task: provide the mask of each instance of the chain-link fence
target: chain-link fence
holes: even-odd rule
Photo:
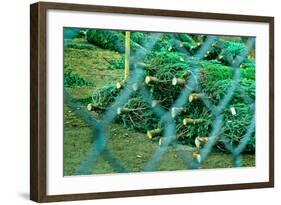
[[[254,137],[255,127],[255,99],[247,94],[241,85],[241,77],[243,69],[241,64],[248,56],[249,51],[255,46],[255,38],[248,37],[245,43],[245,48],[238,54],[234,55],[223,47],[225,45],[216,44],[216,46],[221,46],[221,51],[229,66],[233,68],[232,79],[231,83],[227,87],[226,93],[216,104],[210,100],[210,93],[205,93],[200,83],[200,78],[203,71],[202,65],[198,63],[213,49],[214,45],[220,37],[218,36],[207,35],[203,42],[193,54],[182,46],[179,46],[181,42],[174,34],[168,34],[174,43],[176,51],[183,53],[186,57],[195,59],[188,66],[189,78],[185,80],[180,92],[169,108],[162,106],[157,100],[151,92],[150,88],[145,82],[145,69],[144,60],[152,50],[163,34],[159,33],[152,33],[130,56],[131,63],[130,70],[130,75],[123,87],[115,98],[113,103],[106,107],[100,118],[96,118],[90,111],[65,90],[64,91],[64,101],[67,106],[88,124],[95,140],[87,154],[86,159],[81,163],[80,167],[77,171],[78,176],[93,173],[93,167],[97,161],[101,156],[108,161],[113,168],[115,172],[130,172],[130,170],[107,146],[109,135],[106,129],[112,123],[113,123],[120,113],[120,108],[124,107],[136,92],[146,103],[149,108],[160,122],[162,131],[161,144],[154,152],[144,167],[143,171],[152,171],[156,170],[161,160],[169,147],[177,147],[179,143],[174,143],[178,134],[178,127],[175,120],[180,113],[180,111],[191,103],[190,96],[201,99],[199,100],[208,110],[212,116],[211,130],[206,138],[205,143],[198,151],[195,157],[189,152],[181,149],[175,149],[177,154],[183,161],[187,168],[200,168],[202,163],[206,160],[214,147],[218,141],[223,145],[225,151],[230,152],[233,158],[233,166],[237,167],[241,166],[241,159],[242,153],[250,140]],[[233,97],[235,92],[238,92],[243,101],[250,107],[251,117],[251,121],[246,125],[241,124],[240,126],[247,126],[247,132],[241,136],[238,144],[231,143],[226,139],[223,127],[225,122],[224,113]],[[114,45],[120,46],[120,42],[114,42]],[[138,85],[137,92],[134,85]],[[201,139],[197,140],[197,142],[201,143]],[[82,109],[75,109],[78,107],[82,107]],[[175,77],[174,81],[178,80]],[[157,105],[152,103],[157,102]],[[184,63],[185,59],[181,61]]]

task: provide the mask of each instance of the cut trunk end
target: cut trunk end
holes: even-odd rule
[[[183,120],[183,125],[189,125],[194,124],[192,125],[204,122],[204,120],[202,119],[196,119],[186,118],[184,119]]]
[[[142,62],[137,62],[136,65],[140,67],[145,67],[143,68],[148,67],[148,65]]]
[[[189,96],[189,101],[190,103],[194,101],[197,101],[202,98],[202,94],[196,93],[194,93]]]
[[[166,137],[161,137],[158,142],[159,146],[167,146],[177,140],[176,136],[172,136],[168,138]]]
[[[89,111],[93,111],[102,110],[102,108],[101,108],[97,105],[90,103],[87,105],[87,110]]]
[[[146,84],[150,85],[154,84],[157,84],[159,81],[156,77],[150,76],[146,76],[145,81]]]
[[[147,133],[147,137],[150,139],[152,139],[160,135],[161,135],[162,131],[162,129],[158,128],[153,130],[148,130]]]
[[[118,109],[117,107],[117,113],[118,115],[128,113],[132,111],[132,110],[127,108],[123,108],[119,107]]]
[[[201,157],[200,153],[196,152],[193,152],[192,154],[192,158],[198,162],[199,163],[201,163]]]
[[[138,83],[134,83],[132,86],[132,88],[134,91],[138,91],[139,90],[139,86]]]
[[[155,108],[159,103],[159,101],[155,100],[153,100],[151,104],[152,108]]]
[[[184,108],[182,107],[172,107],[171,110],[171,114],[172,118],[175,118],[176,116],[184,111]]]
[[[172,80],[172,85],[176,86],[177,85],[182,86],[182,87],[186,85],[186,80],[185,79],[179,78],[174,77]]]
[[[116,88],[119,89],[120,89],[124,88],[125,84],[125,82],[123,81],[119,82],[116,83]]]
[[[207,142],[208,142],[208,137],[196,137],[195,140],[195,144],[198,149]]]

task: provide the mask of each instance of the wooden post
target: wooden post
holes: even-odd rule
[[[128,31],[126,31],[125,42],[125,81],[128,80],[130,73],[130,67],[129,69],[130,65],[130,32]]]
[[[124,77],[124,81],[119,82],[118,81],[116,85],[117,89],[122,89],[124,87],[125,83],[128,79],[130,74],[130,33],[131,32],[127,31],[125,33],[125,60]]]

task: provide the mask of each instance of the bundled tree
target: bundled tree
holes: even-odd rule
[[[239,65],[243,68],[248,67],[255,68],[255,63],[253,57],[255,56],[248,56],[248,58],[242,59],[240,57],[241,53],[242,53],[246,52],[248,48],[247,48],[245,44],[238,41],[238,42],[234,40],[227,38],[228,39],[220,38],[211,46],[211,47],[206,54],[205,53],[204,59],[209,60],[213,60],[215,59],[222,64],[231,66],[232,65],[238,60],[242,60],[241,65]]]

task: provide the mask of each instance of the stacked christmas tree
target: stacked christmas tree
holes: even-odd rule
[[[126,127],[145,133],[152,139],[160,139],[161,144],[163,133],[163,123],[152,109],[158,106],[165,111],[170,113],[176,124],[176,132],[175,141],[194,146],[195,139],[209,136],[215,124],[214,109],[223,108],[219,114],[223,116],[223,125],[220,131],[220,137],[216,144],[219,149],[226,150],[224,143],[237,146],[246,133],[254,117],[255,107],[255,74],[254,47],[248,52],[246,44],[248,37],[216,37],[213,42],[203,56],[197,55],[205,44],[208,37],[204,35],[170,34],[161,34],[152,49],[148,51],[143,44],[155,37],[155,33],[141,32],[131,32],[131,68],[137,65],[138,69],[142,69],[143,73],[140,81],[132,85],[133,93],[125,105],[116,110],[116,122],[121,123]],[[102,88],[94,90],[92,98],[93,102],[88,105],[88,110],[101,114],[106,111],[124,89],[128,89],[127,81],[114,82],[110,85],[106,85]],[[121,53],[125,53],[125,32],[98,30],[86,30],[87,41],[103,48],[115,50]],[[179,107],[174,106],[176,101],[184,89],[190,92],[184,105]],[[244,151],[255,152],[255,133],[253,133]],[[124,68],[124,58],[112,63],[112,68],[117,69]],[[134,57],[141,50],[146,56],[141,60],[134,61]],[[145,89],[149,94],[152,101],[148,101],[144,96],[141,88]],[[223,100],[228,94],[230,98],[227,103],[223,105]],[[236,61],[240,61],[239,66],[234,66]],[[189,87],[190,82],[194,82],[194,86]],[[229,92],[229,88],[233,88],[233,92]],[[241,55],[249,52],[245,57]]]

